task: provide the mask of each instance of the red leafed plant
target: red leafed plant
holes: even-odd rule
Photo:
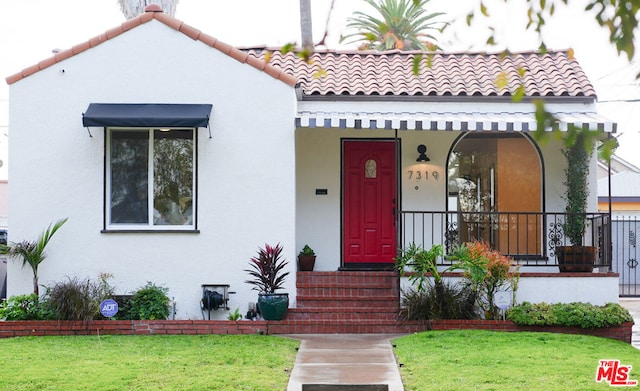
[[[289,272],[283,272],[288,262],[280,257],[283,249],[279,243],[273,247],[265,243],[265,248],[259,248],[257,256],[250,259],[250,263],[251,269],[244,269],[252,278],[244,282],[254,286],[252,289],[258,291],[263,294],[273,294],[277,289],[282,289],[285,279],[289,274]]]

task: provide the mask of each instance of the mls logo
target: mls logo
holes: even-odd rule
[[[600,360],[599,363],[596,374],[596,382],[599,383],[603,381],[607,382],[611,386],[637,386],[637,380],[629,380],[629,374],[632,368],[632,365],[622,365],[619,360]]]

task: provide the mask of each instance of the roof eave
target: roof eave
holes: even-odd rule
[[[412,95],[315,95],[310,95],[302,93],[297,94],[299,101],[339,101],[343,102],[350,101],[367,101],[378,102],[382,101],[401,102],[423,102],[468,103],[514,103],[514,96],[460,96]],[[596,102],[596,96],[527,96],[517,101],[520,103],[529,103],[540,100],[548,103],[583,104],[592,104]]]

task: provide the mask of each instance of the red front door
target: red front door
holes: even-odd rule
[[[345,267],[358,267],[367,264],[383,266],[393,263],[396,252],[396,236],[395,215],[397,210],[396,153],[396,145],[394,141],[343,141],[343,258]]]

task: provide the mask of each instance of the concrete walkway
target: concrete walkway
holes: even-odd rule
[[[640,299],[636,298],[619,298],[619,304],[629,310],[634,319],[634,324],[632,328],[632,345],[640,350]]]
[[[289,381],[287,391],[329,391],[333,390],[392,391],[404,391],[399,371],[390,340],[403,336],[400,334],[297,334],[285,336],[302,341]],[[634,318],[632,345],[640,350],[640,299],[634,298],[622,298],[618,301],[623,307],[627,308]]]
[[[287,391],[321,391],[338,390],[403,391],[404,389],[390,340],[403,335],[397,334],[317,334],[307,335],[297,334],[286,336],[301,341],[300,348],[289,381]]]

